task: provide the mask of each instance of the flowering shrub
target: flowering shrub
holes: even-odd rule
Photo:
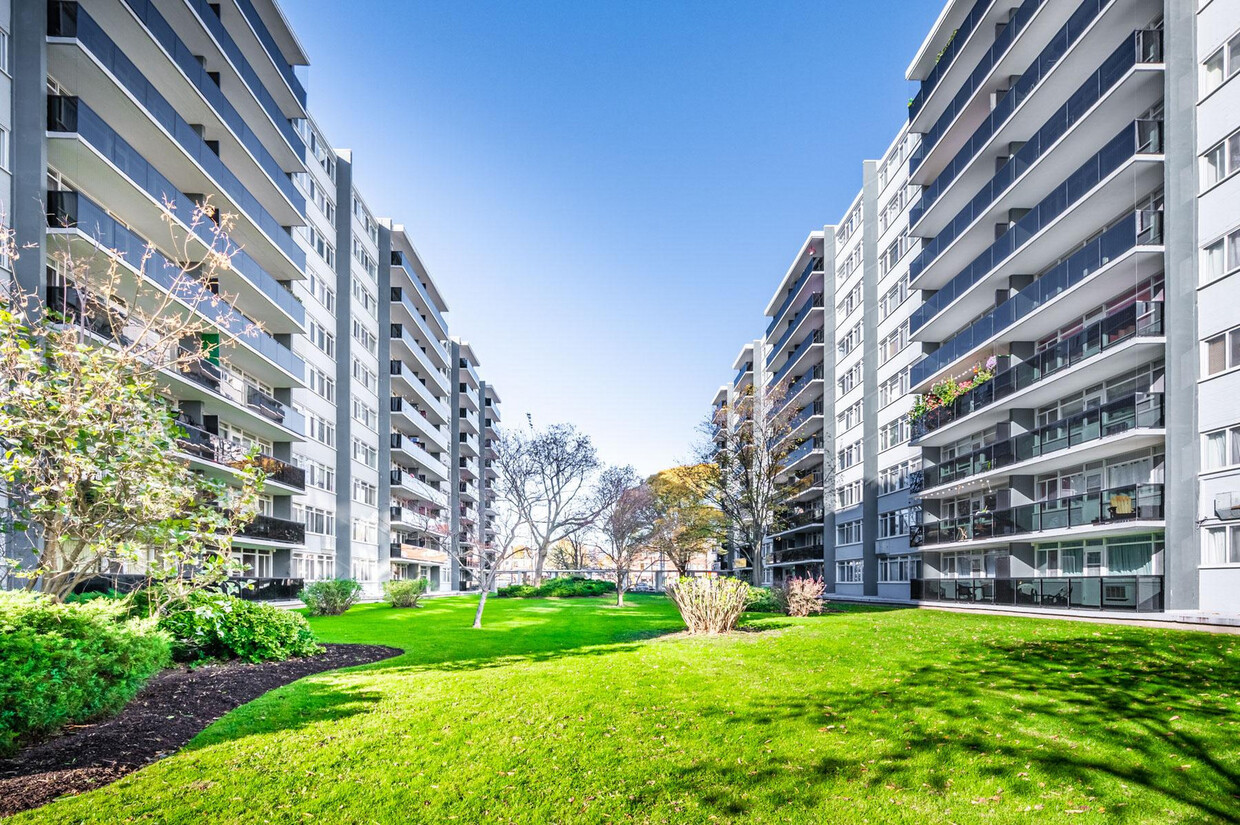
[[[821,598],[826,589],[826,581],[819,577],[792,577],[784,581],[782,589],[777,594],[784,610],[790,617],[804,617],[824,611],[824,604]]]
[[[916,421],[933,411],[953,402],[973,389],[993,379],[997,371],[997,357],[992,355],[982,364],[974,365],[971,370],[962,377],[950,377],[935,383],[926,394],[918,396],[909,415],[910,421]]]

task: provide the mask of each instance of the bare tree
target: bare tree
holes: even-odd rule
[[[541,582],[549,550],[559,542],[575,536],[595,522],[601,512],[597,499],[592,493],[590,482],[600,463],[591,439],[568,424],[557,424],[540,431],[505,430],[500,433],[496,461],[505,497],[527,530],[535,556],[534,581]]]
[[[472,577],[479,585],[479,599],[472,627],[476,629],[481,628],[484,609],[490,591],[494,589],[498,575],[503,565],[525,548],[517,542],[522,522],[516,511],[505,507],[496,518],[496,539],[472,548],[464,544],[451,551],[461,568],[470,572]]]
[[[792,435],[800,408],[788,402],[786,385],[778,384],[764,391],[750,389],[732,405],[724,405],[705,426],[710,442],[701,448],[701,460],[713,469],[698,480],[702,497],[721,511],[738,537],[749,547],[752,559],[752,583],[759,586],[763,580],[762,542],[781,521],[790,498],[806,488],[810,482],[808,476],[792,477],[787,471],[790,460],[807,442]]]
[[[640,559],[645,556],[649,565],[648,549],[645,543],[651,532],[656,516],[654,496],[649,486],[641,482],[631,467],[610,468],[600,476],[597,497],[601,507],[598,529],[605,539],[599,551],[614,569],[618,606],[624,606],[624,595],[630,584],[631,576]]]

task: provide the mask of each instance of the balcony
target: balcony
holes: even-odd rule
[[[394,560],[422,563],[442,566],[448,564],[448,554],[441,549],[427,546],[398,542],[392,542],[390,546],[390,557]]]
[[[822,564],[824,560],[824,547],[822,543],[786,548],[775,548],[773,552],[775,565],[787,565],[801,563],[815,563]]]
[[[965,517],[929,522],[923,526],[922,546],[956,545],[1078,528],[1126,526],[1134,523],[1162,522],[1165,517],[1163,485],[1145,484],[1119,487],[1070,497],[1034,503],[1001,510],[974,513]],[[1072,535],[1080,535],[1079,528]]]
[[[790,451],[782,462],[784,469],[791,469],[799,462],[817,450],[823,449],[817,437],[812,437]]]
[[[792,304],[800,291],[815,273],[822,273],[824,261],[822,257],[814,257],[809,261],[801,274],[790,288],[784,300],[774,314],[766,331],[767,336],[771,335],[778,325],[784,314]]]
[[[927,435],[1033,387],[1046,380],[1135,338],[1164,336],[1162,302],[1141,302],[1129,306],[1087,327],[1032,357],[1015,363],[996,373],[993,379],[979,385],[950,403],[934,409],[912,422],[912,437],[914,442],[921,442]],[[1026,407],[1038,406],[1033,400],[1024,400]],[[1056,394],[1067,395],[1065,390]],[[982,428],[980,421],[975,429]]]
[[[993,310],[955,334],[941,346],[913,365],[910,378],[911,385],[915,390],[967,356],[988,344],[998,335],[1012,327],[1064,293],[1117,272],[1129,286],[1134,282],[1132,269],[1117,270],[1119,263],[1127,259],[1128,253],[1152,246],[1151,266],[1155,268],[1144,276],[1154,275],[1162,263],[1161,247],[1163,232],[1162,211],[1139,210],[1118,221],[1065,260],[1044,273],[1033,282]],[[1091,299],[1086,305],[1096,305],[1098,301]]]
[[[404,253],[399,250],[392,250],[390,262],[392,267],[401,269],[416,292],[423,302],[431,317],[434,318],[440,329],[440,335],[434,337],[442,338],[447,336],[448,325],[435,302],[431,298],[420,276],[406,259]]]
[[[973,477],[1059,453],[1078,458],[1086,454],[1080,449],[1092,443],[1136,430],[1161,430],[1165,424],[1163,395],[1154,393],[1137,393],[992,444],[973,452],[943,461],[938,466],[924,467],[924,485],[929,490],[945,485],[954,484]]]
[[[819,364],[790,384],[781,402],[776,405],[775,414],[783,410],[785,406],[795,401],[800,393],[810,386],[811,382],[823,380],[824,376],[823,366]]]
[[[932,199],[921,198],[910,209],[909,223],[920,236],[933,236],[910,268],[913,278],[971,225],[982,217],[1020,179],[1023,192],[1051,173],[1039,174],[1039,167],[1056,165],[1043,160],[1077,144],[1097,145],[1098,131],[1112,129],[1114,123],[1129,120],[1131,112],[1144,110],[1158,101],[1162,92],[1162,63],[1161,31],[1136,31],[1126,39],[1052,115],[1006,160],[1001,168],[980,188],[968,186],[970,180],[958,179],[941,190],[943,196]],[[921,222],[929,213],[958,208],[956,216],[945,225],[941,220]],[[978,191],[970,202],[960,208],[959,202],[970,191]],[[980,169],[967,177],[974,178],[986,172]]]
[[[806,353],[816,344],[821,345],[825,339],[823,330],[819,329],[805,339],[790,353],[786,362],[774,375],[771,383],[776,384],[783,380]]]
[[[236,470],[246,469],[252,464],[262,471],[266,482],[272,482],[300,492],[305,490],[305,471],[276,457],[263,454],[256,455],[252,460],[243,446],[209,432],[196,422],[183,415],[177,422],[182,431],[176,441],[180,451],[198,460],[209,464]]]
[[[813,293],[807,301],[803,304],[794,317],[788,321],[788,327],[777,343],[770,348],[770,353],[766,359],[766,366],[770,367],[803,321],[815,310],[823,307],[823,293]]]
[[[439,359],[435,369],[444,369],[449,365],[450,359],[447,351],[424,317],[422,309],[412,300],[409,292],[402,287],[390,287],[390,294],[391,301],[395,308],[401,309],[411,322],[420,329],[427,345],[428,355],[432,353]]]
[[[1161,612],[1164,608],[1164,584],[1162,576],[1069,576],[1061,577],[933,579],[915,579],[910,582],[910,598],[914,600],[1002,606],[1028,607],[1061,610],[1108,610],[1132,612]]]
[[[393,356],[397,357],[398,351],[396,343],[404,347],[420,367],[420,374],[413,377],[441,396],[447,396],[449,392],[449,380],[445,369],[436,366],[431,360],[427,351],[428,346],[419,341],[405,325],[398,323],[391,323],[389,333],[393,343]],[[433,388],[425,382],[429,381],[435,382]]]
[[[954,30],[949,41],[940,52],[932,69],[920,83],[919,91],[909,104],[909,120],[911,124],[916,121],[926,102],[933,93],[944,76],[953,65],[956,58],[979,25],[995,4],[995,0],[977,0],[966,16]]]
[[[196,312],[232,334],[237,343],[246,345],[299,381],[304,376],[304,363],[286,347],[267,334],[257,329],[256,325],[208,292],[191,277],[187,278],[182,267],[151,247],[147,242],[127,229],[92,201],[79,193],[70,191],[48,191],[47,215],[49,230],[74,231],[89,239],[97,250],[118,259],[133,272],[140,274],[172,294]],[[273,376],[271,383],[279,384],[279,379]]]
[[[259,514],[249,523],[240,529],[240,535],[247,538],[291,544],[303,544],[305,540],[305,529],[304,524],[295,521]]]

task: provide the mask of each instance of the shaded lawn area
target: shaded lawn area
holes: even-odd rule
[[[858,608],[806,619],[750,616],[749,631],[724,638],[685,638],[672,605],[660,596],[638,596],[620,610],[606,599],[489,601],[485,630],[472,631],[473,598],[434,599],[416,611],[370,604],[313,624],[324,641],[382,644],[405,648],[407,655],[360,669],[308,677],[232,712],[195,739],[187,750],[104,789],[13,818],[12,822],[671,822],[924,823],[953,822],[1191,823],[1240,822],[1240,649],[1232,636],[926,611]]]

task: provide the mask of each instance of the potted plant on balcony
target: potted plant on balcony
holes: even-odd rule
[[[917,422],[932,412],[947,406],[977,387],[993,379],[996,375],[998,360],[993,354],[982,364],[976,364],[962,376],[954,376],[943,379],[932,385],[927,393],[917,396],[909,415],[910,422]]]

